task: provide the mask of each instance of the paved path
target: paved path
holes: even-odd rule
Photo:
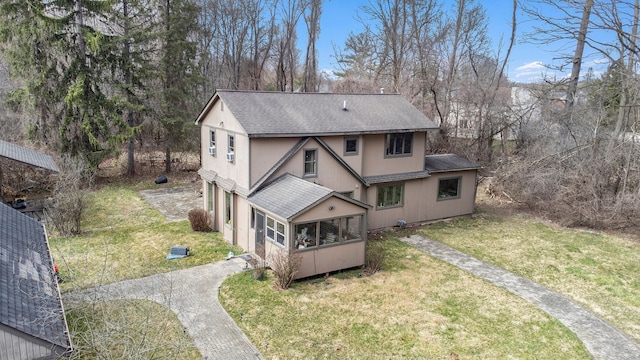
[[[172,187],[161,185],[161,187],[155,189],[141,190],[140,193],[144,198],[147,201],[165,216],[168,222],[187,220],[188,216],[188,212],[195,208],[203,208],[203,198],[198,195],[197,191],[201,186],[200,182],[196,184],[186,185]]]
[[[419,235],[413,235],[407,238],[401,238],[402,241],[430,254],[438,259],[456,266],[472,274],[487,280],[528,301],[558,320],[568,328],[575,333],[596,360],[633,360],[640,359],[640,346],[621,332],[589,311],[558,294],[524,278],[492,265],[483,262],[440,243],[425,238]]]
[[[252,359],[264,359],[261,354],[222,307],[218,300],[218,289],[226,277],[241,271],[245,268],[246,261],[240,257],[232,259],[138,279],[124,281],[81,292],[76,292],[64,295],[65,300],[93,302],[103,300],[112,300],[126,298],[136,298],[152,300],[169,307],[178,317],[204,358],[237,360]]]

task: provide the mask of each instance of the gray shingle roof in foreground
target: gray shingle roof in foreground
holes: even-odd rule
[[[425,169],[431,173],[455,171],[462,170],[478,169],[482,166],[475,162],[454,154],[438,154],[436,155],[429,155],[425,156]]]
[[[199,116],[198,121],[202,120],[217,98],[222,99],[227,109],[232,112],[250,137],[295,136],[355,134],[423,131],[438,127],[409,102],[400,95],[394,94],[356,94],[265,92],[247,91],[234,91],[220,90],[212,99]]]
[[[250,202],[266,211],[273,213],[286,219],[291,219],[297,215],[333,193],[331,189],[318,185],[297,177],[290,174],[285,174],[275,180],[255,194],[249,197]]]
[[[0,157],[3,157],[30,165],[54,171],[59,173],[59,169],[57,165],[50,156],[24,147],[0,140]]]
[[[59,292],[53,276],[51,260],[45,232],[42,224],[4,204],[0,204],[0,323],[23,333],[66,349],[71,347]]]

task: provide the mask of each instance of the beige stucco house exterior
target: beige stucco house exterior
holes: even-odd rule
[[[304,259],[297,278],[363,265],[365,261],[365,247],[369,230],[469,214],[473,213],[478,164],[452,154],[425,155],[427,132],[438,128],[399,94],[367,94],[299,93],[241,91],[217,91],[195,121],[201,126],[202,146],[202,166],[199,172],[203,180],[204,206],[212,215],[214,230],[221,232],[224,239],[268,260],[270,254],[278,249],[298,250]]]

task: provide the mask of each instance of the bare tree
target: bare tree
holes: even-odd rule
[[[318,92],[318,76],[317,61],[316,44],[317,38],[320,32],[320,24],[321,8],[322,4],[321,0],[309,0],[307,11],[303,14],[305,23],[307,27],[308,36],[307,47],[305,55],[305,63],[304,67],[302,91],[305,92]]]
[[[303,0],[281,0],[279,13],[281,18],[278,34],[278,43],[276,55],[276,86],[279,91],[294,91],[298,61],[298,51],[296,47],[297,35],[296,29],[299,20],[305,10],[305,4]]]
[[[46,214],[51,220],[53,225],[59,233],[64,236],[71,235],[76,235],[81,233],[81,222],[83,213],[85,209],[86,198],[93,179],[93,175],[90,171],[86,163],[80,158],[73,158],[68,155],[62,157],[60,164],[60,172],[57,179],[51,203],[46,210]]]

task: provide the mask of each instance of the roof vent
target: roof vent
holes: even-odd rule
[[[347,110],[346,100],[344,100],[343,105],[342,111],[343,109],[343,111],[347,111],[348,109]]]

